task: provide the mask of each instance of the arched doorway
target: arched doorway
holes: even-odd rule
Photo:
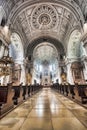
[[[42,42],[44,43],[41,43],[34,48],[33,55],[33,60],[34,58],[33,62],[33,66],[35,69],[34,68],[33,78],[33,82],[35,77],[37,81],[38,79],[40,84],[41,83],[43,85],[49,85],[53,82],[55,82],[58,77],[58,61],[57,57],[58,59],[58,54],[57,50],[54,45],[51,45],[53,44],[46,42]]]
[[[67,69],[67,78],[69,83],[74,84],[75,82],[79,83],[80,82],[84,82],[83,66],[83,64],[82,58],[83,54],[84,54],[82,50],[83,50],[83,47],[80,40],[81,38],[81,34],[80,30],[76,29],[71,33],[67,48],[67,57],[69,64],[68,62]]]
[[[61,74],[63,62],[60,61],[62,61],[65,54],[64,48],[62,44],[57,40],[52,38],[53,37],[41,37],[36,39],[30,43],[27,49],[27,53],[26,56],[28,57],[29,63],[29,73],[33,74],[32,75],[32,83],[36,82],[37,80],[37,83],[40,83],[44,85],[50,85],[52,83],[57,81],[57,82],[61,83],[61,76],[60,76]]]

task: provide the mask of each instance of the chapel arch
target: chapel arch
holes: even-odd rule
[[[9,55],[13,58],[14,62],[14,79],[13,77],[14,81],[13,82],[17,84],[15,85],[20,85],[18,84],[23,83],[24,86],[26,83],[25,69],[24,62],[24,55],[23,44],[21,38],[18,34],[14,32],[13,34],[12,32],[11,39],[11,43],[9,47],[9,52],[10,54]]]

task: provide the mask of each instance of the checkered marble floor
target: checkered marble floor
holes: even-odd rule
[[[55,92],[49,88],[43,88],[41,91],[31,97],[26,101],[3,118],[0,121],[0,130],[87,130],[87,109],[86,109],[72,101],[62,95]]]

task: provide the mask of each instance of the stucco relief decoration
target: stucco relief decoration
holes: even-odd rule
[[[78,30],[74,30],[76,31],[73,31],[70,37],[68,48],[68,55],[70,58],[72,57],[76,58],[74,57],[79,57],[80,55],[80,40],[81,34]]]
[[[32,27],[34,27],[36,29],[51,29],[55,27],[57,22],[57,16],[55,8],[53,6],[42,4],[44,5],[39,5],[38,7],[34,8],[33,12],[32,13],[31,21]]]

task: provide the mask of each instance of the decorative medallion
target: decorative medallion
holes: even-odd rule
[[[32,14],[31,21],[32,26],[36,29],[51,29],[55,27],[57,22],[57,16],[55,8],[49,5],[44,5],[46,4],[42,5],[41,5],[35,8]]]

